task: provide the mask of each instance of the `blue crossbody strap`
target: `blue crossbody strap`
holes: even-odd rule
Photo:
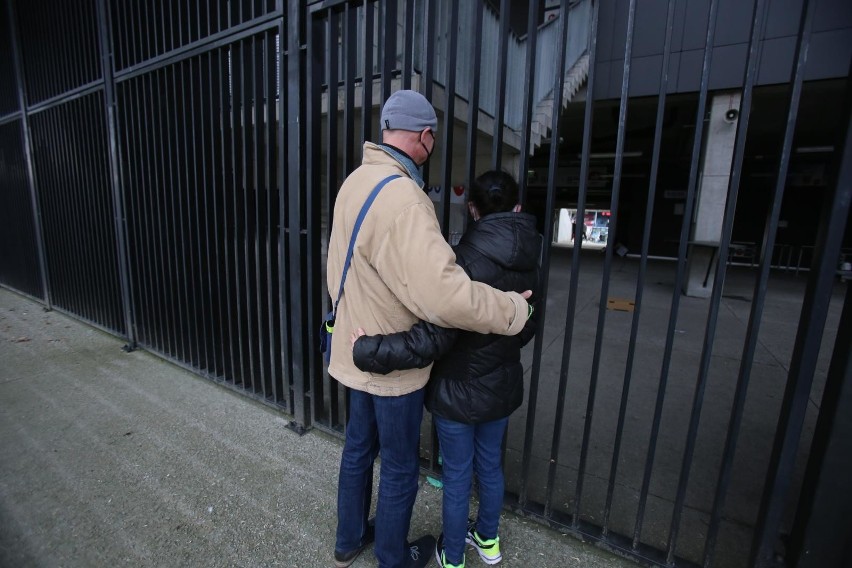
[[[370,207],[380,191],[386,184],[395,179],[402,176],[395,174],[385,178],[379,182],[369,195],[362,207],[356,220],[350,240],[341,280],[337,297],[333,307],[333,313],[336,317],[336,311],[344,290],[344,285],[351,262],[356,238],[362,223]]]

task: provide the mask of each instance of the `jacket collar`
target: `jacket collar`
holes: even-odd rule
[[[392,146],[383,144],[374,144],[366,141],[365,146],[365,155],[368,150],[372,149],[380,151],[394,159],[401,167],[406,174],[422,189],[425,183],[420,172],[420,168],[415,164],[412,158],[400,150]]]

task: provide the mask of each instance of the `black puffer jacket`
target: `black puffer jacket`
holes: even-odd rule
[[[473,424],[491,421],[508,416],[523,403],[523,370],[520,360],[520,349],[535,335],[536,319],[535,312],[519,335],[513,336],[485,334],[442,328],[426,322],[417,323],[410,331],[381,336],[364,336],[355,343],[354,362],[361,370],[384,374],[396,369],[421,368],[435,361],[426,389],[426,408],[434,414],[458,422]],[[517,291],[532,290],[536,299],[542,239],[536,230],[535,218],[529,214],[508,212],[485,216],[468,229],[455,249],[458,263],[473,280],[483,282],[503,291]]]

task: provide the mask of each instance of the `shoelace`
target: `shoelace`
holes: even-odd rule
[[[413,561],[414,560],[418,560],[419,556],[419,546],[411,546],[410,549],[410,555]]]

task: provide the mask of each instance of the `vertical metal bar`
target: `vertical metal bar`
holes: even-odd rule
[[[45,237],[34,162],[32,136],[29,124],[27,95],[17,18],[13,1],[6,2],[9,22],[9,31],[17,88],[18,107],[21,112],[21,126],[31,207],[33,212],[33,221],[38,252],[41,281],[46,309],[52,309],[53,305],[49,274],[46,257],[45,242]]]
[[[127,234],[126,244],[129,287],[131,291],[131,319],[136,340],[144,344],[147,340],[144,317],[144,303],[143,273],[145,269],[140,249],[141,242],[138,203],[134,200],[137,193],[137,170],[139,163],[136,147],[138,136],[130,136],[130,132],[139,132],[138,126],[134,123],[132,110],[137,107],[132,101],[131,82],[116,86],[116,111],[121,115],[115,119],[124,129],[118,128],[119,136],[123,132],[120,146],[119,161],[121,173],[119,184],[124,197],[124,208],[126,217],[124,221]]]
[[[216,286],[214,321],[217,325],[214,329],[214,350],[216,354],[216,375],[226,379],[230,362],[229,334],[230,326],[230,316],[227,312],[228,300],[228,286],[227,277],[223,278],[221,271],[226,259],[222,249],[225,238],[224,232],[220,234],[219,227],[225,224],[219,222],[225,217],[223,197],[225,192],[224,174],[217,174],[217,166],[222,167],[223,157],[219,152],[217,165],[217,140],[221,148],[224,144],[225,120],[221,86],[227,83],[227,74],[222,74],[222,54],[226,48],[221,47],[207,55],[207,101],[211,108],[205,131],[210,133],[209,142],[204,145],[210,153],[210,182],[208,191],[213,205],[212,218],[213,246],[207,248],[212,251],[213,268],[216,272],[215,282]],[[218,113],[214,79],[218,79],[219,89]],[[214,68],[214,55],[217,64]],[[208,227],[208,240],[210,234]]]
[[[84,11],[79,9],[66,11],[69,3],[63,3],[60,17],[64,22],[68,22],[75,33],[71,36],[66,36],[67,40],[59,57],[63,60],[63,65],[57,66],[61,75],[61,80],[53,84],[50,95],[54,95],[70,90],[83,83],[83,76],[82,69],[85,64],[85,58],[80,47],[84,40],[85,16]],[[57,78],[58,72],[53,78]]]
[[[651,431],[637,513],[632,544],[634,550],[638,547],[640,538],[658,437],[671,357],[680,301],[680,293],[684,276],[688,237],[691,226],[704,126],[704,120],[715,31],[719,0],[711,0],[708,10],[708,21],[696,118],[696,123],[686,200],[679,244],[678,261],[666,340]]]
[[[467,163],[465,184],[470,188],[475,178],[478,132],[478,123],[480,104],[480,89],[483,13],[484,7],[481,0],[475,0],[470,3],[471,15],[474,27],[471,43],[472,49],[470,54],[472,74],[468,108],[466,149],[467,155]]]
[[[346,176],[355,169],[354,147],[355,127],[355,90],[358,42],[357,41],[357,7],[348,2],[345,6],[343,43],[345,67],[343,116],[343,171]],[[334,200],[336,196],[337,182],[328,178],[328,213],[327,218],[331,220],[331,213],[334,207]],[[330,233],[331,223],[328,222],[328,229]],[[317,39],[317,45],[321,45]]]
[[[153,20],[160,23],[160,36],[156,37],[156,30],[149,24],[146,28],[150,47],[152,40],[150,39],[153,35],[153,50],[150,50],[143,58],[143,60],[152,58],[159,53],[165,53],[172,49],[174,45],[173,32],[174,28],[173,19],[173,10],[175,3],[171,2],[166,6],[166,0],[154,0],[148,3],[150,7],[149,12],[154,15]],[[146,24],[147,20],[148,13],[146,13]]]
[[[127,48],[128,42],[126,32],[124,10],[124,6],[123,2],[116,2],[111,12],[111,18],[108,25],[112,31],[111,35],[113,50],[113,70],[120,70],[126,68]]]
[[[288,146],[287,156],[287,191],[289,210],[289,261],[291,274],[300,274],[303,263],[303,254],[301,248],[301,233],[302,197],[300,193],[305,134],[301,117],[305,86],[303,79],[305,63],[305,55],[302,49],[302,35],[304,13],[304,0],[289,0],[287,19],[287,64],[288,96],[286,113]],[[308,371],[304,364],[305,347],[302,331],[306,325],[302,302],[304,281],[299,277],[291,280],[291,304],[289,308],[292,333],[292,380],[294,401],[292,410],[297,428],[307,428],[310,424],[309,408],[306,400]]]
[[[178,96],[177,89],[177,71],[179,63],[165,68],[166,85],[170,92],[166,94],[168,100],[166,121],[168,126],[167,134],[168,140],[169,176],[166,187],[167,193],[166,202],[171,214],[170,231],[167,238],[166,248],[174,273],[172,284],[172,297],[175,304],[176,320],[177,358],[183,361],[188,360],[187,324],[188,315],[185,311],[184,285],[183,254],[179,255],[175,245],[183,247],[183,234],[180,200],[182,190],[181,173],[183,169],[180,160],[179,145],[180,129],[176,126],[180,114],[177,107]]]
[[[307,250],[308,275],[307,298],[307,322],[320,322],[323,304],[327,296],[322,278],[321,264],[323,237],[321,225],[322,217],[321,152],[321,132],[319,128],[306,128],[305,133],[305,157]],[[306,15],[307,50],[305,77],[306,81],[304,97],[306,124],[319,126],[322,117],[321,100],[323,62],[322,44],[316,41],[317,33],[321,41],[323,34],[323,23],[317,16]],[[317,334],[318,326],[309,324],[307,328],[307,352],[310,393],[310,414],[314,422],[324,415],[324,376],[322,362],[317,348],[319,341]],[[332,109],[330,95],[328,117],[336,113],[336,106]],[[333,35],[337,39],[339,26],[335,26]]]
[[[142,40],[142,34],[140,33],[141,21],[139,14],[140,6],[136,3],[132,3],[128,7],[128,11],[125,22],[129,30],[128,53],[128,67],[136,64],[141,60]],[[136,25],[132,25],[135,21]]]
[[[789,166],[802,88],[803,77],[808,55],[811,26],[817,0],[804,0],[802,10],[794,60],[796,64],[792,71],[791,83],[792,87],[776,185],[763,236],[759,276],[756,280],[746,336],[723,455],[704,551],[703,565],[708,568],[712,565],[726,494],[730,483],[733,461],[744,411],[745,403],[767,290],[772,258]]]
[[[198,16],[196,24],[196,40],[210,35],[209,26],[209,2],[201,2],[201,0],[196,0],[196,12]]]
[[[98,141],[97,152],[93,153],[91,161],[97,184],[96,187],[103,188],[99,193],[97,219],[99,243],[93,259],[94,264],[101,266],[104,287],[107,293],[104,298],[106,302],[100,320],[104,326],[119,333],[126,333],[126,321],[123,315],[125,309],[122,295],[119,253],[117,249],[118,239],[114,225],[109,222],[114,219],[115,203],[113,196],[109,160],[107,156],[110,150],[109,128],[104,111],[106,105],[105,94],[100,96],[94,95],[90,98],[92,128],[96,131],[93,139]],[[97,317],[99,304],[103,305],[96,296],[91,298],[93,313]]]
[[[424,31],[425,47],[423,78],[423,83],[421,86],[421,92],[431,104],[433,101],[433,97],[435,66],[435,51],[436,39],[438,35],[437,24],[437,5],[440,0],[425,0],[426,20],[426,26]],[[425,187],[429,188],[429,181],[430,167],[424,167],[422,171]],[[437,456],[437,452],[432,453]],[[433,458],[437,461],[437,457]]]
[[[675,3],[674,0],[668,0],[666,27],[657,106],[648,195],[646,205],[640,264],[635,292],[634,307],[630,337],[615,437],[602,525],[602,533],[605,538],[609,530],[609,522],[619,461],[626,412],[629,395],[643,296],[647,266],[651,227],[656,196],[657,177],[659,169],[660,151],[667,90],[668,90],[668,70],[671,52]]]
[[[69,298],[69,307],[73,305],[72,312],[88,317],[87,293],[82,285],[84,273],[92,268],[84,266],[85,260],[84,254],[88,244],[83,235],[72,229],[79,226],[88,225],[89,199],[90,195],[79,195],[79,187],[90,185],[86,177],[85,163],[81,163],[81,154],[77,150],[79,130],[86,127],[82,125],[74,125],[73,134],[68,137],[64,153],[71,167],[71,183],[59,179],[57,171],[51,168],[42,168],[50,171],[51,181],[48,187],[51,191],[47,196],[48,214],[48,223],[57,224],[56,212],[64,210],[74,211],[71,216],[73,221],[62,228],[66,237],[71,244],[69,254],[58,260],[58,264],[63,264],[69,267],[70,277],[65,296]],[[68,129],[71,122],[68,107],[56,107],[51,114],[50,119],[57,135],[61,135],[62,131]],[[97,274],[93,274],[94,286],[98,286]],[[74,103],[79,111],[80,98]],[[68,258],[75,259],[73,263],[68,262]],[[64,286],[64,282],[56,286]]]
[[[105,79],[102,72],[99,41],[99,23],[97,13],[97,4],[93,5],[90,4],[87,9],[85,21],[87,25],[85,27],[87,33],[82,46],[84,51],[85,59],[84,61],[87,65],[83,78],[82,84]],[[107,29],[110,29],[110,19],[106,20]]]
[[[207,53],[190,62],[189,89],[189,106],[191,110],[192,163],[195,218],[194,227],[198,259],[197,270],[195,274],[199,298],[198,309],[201,322],[200,335],[202,339],[202,345],[199,368],[210,376],[216,376],[216,366],[214,360],[216,349],[213,343],[215,328],[213,316],[212,271],[210,266],[209,215],[208,190],[206,170],[206,146],[203,90],[196,98],[196,87],[201,84],[203,59]]]
[[[268,32],[264,31],[254,36],[254,74],[253,78],[254,88],[254,154],[255,254],[255,280],[257,336],[256,355],[261,388],[260,393],[265,400],[268,396],[269,373],[266,344],[268,337],[265,332],[270,306],[266,305],[266,295],[265,278],[268,267],[265,261],[265,238],[268,233],[266,222],[266,215],[268,211],[268,195],[265,181],[266,159],[265,129],[266,125],[266,73]]]
[[[150,209],[152,228],[152,243],[156,257],[156,268],[153,275],[157,284],[157,295],[155,299],[157,309],[158,335],[160,339],[160,350],[167,354],[171,354],[175,351],[171,345],[171,338],[169,331],[174,328],[174,324],[168,319],[170,315],[166,301],[169,279],[168,267],[163,254],[163,229],[164,213],[160,203],[163,183],[162,175],[165,169],[163,151],[165,145],[157,111],[157,105],[161,91],[160,84],[160,71],[154,71],[149,75],[148,110],[149,128],[151,128],[151,147],[149,151],[153,156],[149,163],[149,180],[152,198]]]
[[[526,63],[526,75],[524,81],[524,101],[521,137],[521,152],[519,159],[518,183],[519,187],[519,202],[525,203],[527,180],[527,172],[529,161],[531,138],[532,110],[536,67],[536,55],[538,23],[537,19],[540,0],[529,0]],[[564,69],[558,69],[556,73],[563,74]],[[560,113],[561,109],[555,109],[556,113]]]
[[[553,224],[545,221],[544,229],[539,289],[534,291],[536,308],[539,312],[533,352],[533,365],[530,377],[526,427],[525,432],[523,469],[519,499],[523,507],[527,501],[528,462],[531,455],[537,405],[537,399],[541,370],[541,361],[549,284],[550,262]],[[555,208],[556,181],[559,147],[559,122],[562,114],[555,109],[562,109],[565,73],[557,73],[554,79],[554,109],[551,120],[551,142],[549,153],[548,181],[545,210],[548,214]],[[564,69],[568,40],[570,0],[562,0],[560,6],[560,32],[556,68]],[[551,501],[555,478],[556,464],[552,459],[548,474],[547,493],[545,500],[544,515],[548,519],[551,514]],[[564,401],[564,392],[567,381],[560,381],[557,397],[557,401]],[[559,453],[551,449],[551,456],[555,456]],[[555,431],[554,440],[559,435]]]
[[[119,165],[118,187],[121,193],[124,213],[123,223],[125,232],[125,250],[127,265],[127,276],[130,299],[128,303],[134,336],[139,341],[138,336],[141,332],[141,327],[137,320],[139,316],[138,255],[136,251],[136,246],[138,242],[137,229],[132,220],[136,206],[133,202],[133,165],[135,161],[132,157],[133,153],[127,132],[132,128],[127,100],[127,84],[114,83],[115,116],[116,134],[116,155]]]
[[[510,8],[510,0],[501,0],[500,9],[500,41],[497,63],[497,82],[496,86],[497,92],[495,110],[492,152],[492,169],[501,170],[502,161],[503,131],[504,126],[507,74]]]
[[[364,5],[364,32],[363,43],[364,55],[362,75],[362,133],[361,142],[372,140],[372,94],[373,72],[373,52],[374,4],[372,0],[365,0]]]
[[[194,97],[195,66],[200,63],[200,57],[192,57],[183,62],[181,80],[184,130],[184,155],[186,179],[184,206],[185,210],[184,217],[187,227],[188,272],[187,277],[187,287],[190,303],[190,314],[189,327],[194,349],[193,365],[200,370],[207,369],[206,333],[209,328],[207,321],[208,312],[204,301],[202,271],[200,203],[198,197],[197,170],[199,162],[196,147],[198,138],[195,121],[195,117],[197,105]]]
[[[785,561],[800,568],[811,568],[844,564],[849,565],[848,529],[847,516],[852,504],[849,494],[837,489],[846,485],[849,467],[848,456],[849,440],[852,435],[850,412],[852,408],[852,286],[847,285],[825,384],[819,405],[819,410],[792,528],[789,545],[785,547]]]
[[[257,377],[259,384],[255,384],[254,392],[266,397],[266,370],[264,364],[264,327],[262,259],[261,243],[263,226],[262,213],[265,204],[261,202],[262,191],[263,147],[261,136],[263,126],[264,94],[263,86],[264,74],[263,41],[265,34],[258,41],[258,35],[252,36],[252,75],[251,79],[253,102],[252,146],[253,154],[253,187],[251,193],[253,197],[254,230],[252,231],[254,244],[253,257],[254,266],[253,299],[257,335],[253,352],[256,361]]]
[[[423,76],[422,93],[431,103],[434,84],[434,58],[436,40],[438,33],[436,29],[437,13],[437,4],[439,0],[425,0],[426,22],[423,36],[426,44],[425,47]]]
[[[230,51],[230,46],[224,46],[211,53],[208,60],[208,77],[207,88],[210,99],[210,188],[213,199],[213,246],[216,275],[216,295],[219,319],[219,324],[216,330],[219,341],[218,351],[222,378],[226,380],[232,376],[231,336],[230,286],[227,270],[228,257],[226,245],[228,239],[226,202],[227,188],[225,161],[225,135],[227,128],[226,112],[230,112],[227,95],[228,89],[228,70],[227,55]]]
[[[154,137],[156,145],[155,154],[159,153],[155,172],[156,186],[154,215],[157,224],[156,233],[158,258],[160,267],[157,276],[161,283],[161,295],[158,299],[159,303],[162,336],[167,355],[176,358],[177,350],[175,308],[173,300],[173,286],[172,265],[167,251],[171,238],[167,228],[172,224],[168,218],[168,207],[166,200],[169,190],[167,176],[169,169],[167,147],[168,136],[165,124],[166,120],[159,106],[166,91],[166,70],[161,69],[152,73],[156,90],[152,93],[151,104],[152,122],[156,133]]]
[[[603,271],[596,334],[582,440],[574,502],[575,507],[573,520],[575,527],[578,522],[589,442],[590,438],[603,341],[611,267],[617,222],[624,149],[630,76],[636,5],[636,0],[629,0],[628,15],[619,114],[613,181],[610,208],[610,231],[607,241]]]
[[[277,177],[276,184],[279,198],[278,221],[279,230],[278,255],[279,277],[278,287],[279,299],[280,356],[282,368],[287,380],[282,383],[279,396],[285,407],[291,411],[294,406],[288,385],[292,375],[291,353],[295,353],[291,346],[289,320],[290,309],[289,300],[290,267],[288,263],[290,237],[288,233],[287,218],[289,207],[287,196],[288,152],[285,122],[287,115],[288,101],[290,94],[288,90],[289,84],[283,85],[288,67],[287,48],[289,44],[287,32],[288,28],[282,20],[278,28],[279,41],[277,50],[278,77],[280,78],[279,93],[277,100],[277,127],[276,132],[277,146]],[[289,16],[290,12],[289,0],[279,0]]]
[[[265,147],[266,158],[265,183],[267,196],[266,213],[267,232],[266,239],[266,263],[267,267],[266,280],[268,315],[268,341],[270,378],[269,376],[270,390],[267,394],[268,399],[277,402],[279,393],[278,382],[283,374],[279,367],[277,353],[277,300],[278,276],[276,251],[279,237],[277,210],[278,188],[276,183],[275,154],[276,131],[275,126],[276,112],[276,80],[277,72],[276,46],[277,30],[266,31],[266,45],[265,49],[266,59],[264,63],[265,77],[265,130],[266,134]]]
[[[717,264],[697,382],[695,389],[691,416],[686,441],[672,519],[667,552],[667,560],[673,563],[682,513],[700,419],[719,311],[727,267],[727,263],[719,262]],[[719,254],[721,258],[727,258],[733,225],[745,151],[746,137],[750,116],[753,87],[757,77],[760,54],[760,40],[762,36],[766,14],[766,0],[756,0],[754,7],[753,20],[744,80],[744,86],[737,131],[734,159],[724,217]]]
[[[251,280],[252,270],[252,257],[251,242],[253,230],[251,223],[251,212],[253,208],[253,192],[251,175],[254,168],[252,161],[254,121],[253,113],[254,103],[252,87],[254,37],[249,37],[242,40],[242,59],[240,67],[240,79],[243,85],[241,141],[241,169],[242,217],[243,227],[241,253],[243,257],[242,280],[245,289],[242,295],[244,310],[246,353],[246,367],[249,383],[245,388],[251,392],[256,390],[256,372],[255,344],[251,333],[254,328],[253,315],[253,303],[256,298]]]
[[[182,281],[183,299],[187,316],[186,327],[187,342],[188,346],[185,361],[198,368],[200,359],[199,328],[197,324],[199,313],[196,301],[196,288],[194,282],[198,272],[195,267],[193,240],[197,237],[194,229],[196,225],[191,222],[191,211],[197,211],[197,203],[194,208],[190,203],[192,190],[190,174],[195,162],[189,163],[189,156],[191,107],[187,107],[187,67],[193,63],[191,58],[175,64],[176,74],[176,88],[180,92],[175,97],[175,108],[178,113],[179,124],[178,140],[182,140],[182,144],[177,150],[178,166],[183,175],[179,182],[179,189],[174,193],[178,196],[179,226],[184,254],[181,255],[183,272]]]
[[[847,81],[845,118],[846,130],[837,166],[836,187],[824,210],[816,240],[815,256],[808,280],[777,429],[754,535],[751,564],[758,567],[770,566],[788,496],[788,491],[793,477],[796,457],[814,376],[835,280],[836,264],[840,256],[843,237],[848,224],[852,194],[852,102],[852,85]],[[851,66],[848,76],[852,76]]]
[[[244,325],[243,304],[245,292],[242,287],[241,267],[243,263],[240,252],[240,242],[244,235],[241,225],[240,208],[242,189],[242,175],[244,163],[242,159],[243,134],[244,130],[243,106],[247,103],[243,89],[243,61],[244,39],[232,44],[230,55],[230,77],[232,89],[230,113],[231,119],[231,160],[232,170],[231,175],[232,211],[234,226],[231,245],[233,253],[233,272],[230,276],[234,286],[235,295],[232,299],[236,310],[235,332],[238,349],[238,374],[233,378],[241,385],[245,385],[248,355],[244,346]]]
[[[55,305],[75,313],[80,313],[79,297],[76,286],[80,279],[78,273],[79,263],[62,262],[68,258],[74,258],[75,252],[79,247],[77,240],[79,236],[70,228],[78,225],[79,208],[75,199],[68,203],[65,198],[70,191],[58,192],[55,171],[51,168],[42,168],[39,173],[41,177],[40,194],[44,207],[45,233],[45,244],[52,252],[53,261],[49,265],[52,275],[51,284],[55,292]],[[66,164],[70,179],[76,179],[78,165],[71,152],[72,144],[60,127],[62,108],[58,107],[33,117],[33,135],[38,153],[34,155],[34,163],[39,163],[45,140],[63,140],[63,144],[55,148],[53,154]],[[66,212],[66,223],[56,223],[54,213],[58,208]]]
[[[257,347],[253,332],[256,327],[254,321],[256,314],[255,305],[257,301],[256,284],[251,281],[254,270],[252,264],[258,261],[252,246],[252,240],[257,238],[256,227],[252,223],[252,213],[256,206],[256,188],[253,177],[256,170],[254,134],[257,127],[255,114],[257,101],[254,86],[255,63],[254,58],[256,38],[252,36],[243,40],[245,48],[241,73],[244,80],[243,131],[242,161],[243,165],[243,188],[244,204],[243,217],[245,229],[243,242],[246,322],[246,336],[250,382],[249,392],[257,392]]]
[[[381,85],[381,106],[386,101],[390,94],[397,53],[397,21],[398,17],[397,0],[383,3],[384,20],[383,63]]]
[[[402,58],[402,89],[410,90],[411,88],[413,70],[414,48],[414,38],[415,34],[414,25],[414,10],[415,12],[414,0],[405,0],[405,10],[403,32],[403,36],[404,46]]]
[[[445,94],[444,125],[442,135],[442,186],[440,194],[441,204],[441,226],[445,239],[449,234],[450,194],[452,190],[452,169],[455,113],[457,53],[458,49],[458,26],[459,4],[458,0],[450,0],[449,37],[449,44],[447,58],[447,76],[445,82]]]
[[[99,142],[103,133],[96,118],[96,111],[103,111],[103,105],[94,104],[96,98],[100,98],[100,93],[94,93],[76,100],[65,108],[62,120],[63,126],[75,129],[75,138],[71,151],[79,165],[81,175],[68,197],[74,199],[80,208],[83,225],[94,228],[89,234],[80,234],[79,239],[81,246],[77,253],[80,277],[78,289],[83,308],[80,313],[91,321],[100,323],[105,319],[98,316],[94,298],[99,298],[108,303],[110,292],[104,266],[94,260],[104,249],[101,237],[103,226],[100,213],[103,207],[100,192],[102,186],[98,177],[97,158],[101,156]],[[83,151],[83,140],[90,142],[95,151],[90,154]],[[90,285],[84,285],[86,273],[91,276]]]
[[[148,106],[150,102],[148,91],[151,75],[144,75],[132,80],[134,90],[132,99],[136,110],[136,127],[139,133],[138,156],[137,198],[139,222],[141,226],[142,236],[141,244],[145,261],[145,288],[146,296],[145,301],[147,345],[157,347],[161,339],[158,329],[159,320],[156,310],[156,286],[160,282],[153,276],[159,273],[153,253],[153,235],[152,218],[150,211],[153,201],[154,184],[151,175],[152,145]]]
[[[54,126],[50,111],[32,116],[30,131],[32,137],[33,159],[34,172],[39,176],[39,189],[38,198],[42,208],[44,228],[45,251],[50,244],[50,249],[54,258],[61,259],[70,256],[69,248],[72,240],[62,232],[65,227],[51,222],[52,190],[55,184],[51,177],[50,169],[46,168],[39,172],[35,172],[35,164],[39,163],[40,155],[40,142],[45,138],[50,139],[55,137]],[[72,280],[67,274],[68,268],[60,262],[52,261],[47,266],[52,278],[45,284],[51,287],[55,305],[63,308],[68,304],[67,291],[68,286],[61,285]],[[56,149],[56,156],[65,159],[64,153],[67,148],[67,144],[62,147]],[[66,215],[70,218],[75,212],[72,208],[68,208]],[[69,171],[72,166],[71,161],[66,161]],[[59,283],[54,288],[54,282]]]
[[[330,150],[326,160],[327,200],[326,217],[329,221],[325,236],[327,243],[331,232],[331,221],[334,217],[334,203],[336,199],[338,187],[337,150],[340,145],[337,134],[337,85],[339,81],[338,74],[340,62],[338,58],[337,43],[337,37],[340,32],[340,22],[336,10],[328,10],[327,14],[326,35],[323,42],[326,54],[326,67],[328,110],[326,117],[327,128],[326,133],[327,146]],[[329,417],[329,427],[333,429],[344,426],[338,420],[340,414],[338,384],[336,380],[330,378],[328,387],[329,401],[328,411]],[[325,296],[326,304],[323,313],[327,312],[330,304],[327,292]]]
[[[181,117],[178,110],[177,71],[181,63],[164,68],[167,88],[170,88],[170,94],[167,93],[168,108],[166,121],[168,126],[167,134],[168,140],[169,176],[166,187],[167,198],[166,202],[171,211],[171,221],[166,246],[170,263],[174,270],[172,284],[172,297],[175,304],[176,322],[177,358],[182,361],[190,360],[189,354],[190,350],[187,339],[187,332],[189,316],[186,312],[185,285],[186,280],[182,254],[178,254],[177,247],[184,248],[182,210],[180,202],[182,190],[181,175],[183,169],[180,158],[180,129],[176,126]]]
[[[140,296],[142,305],[139,311],[144,331],[144,340],[146,345],[154,347],[158,340],[155,323],[154,306],[154,289],[152,275],[156,273],[154,269],[150,245],[151,241],[150,217],[147,206],[150,202],[145,192],[150,186],[147,173],[150,156],[148,149],[148,139],[147,118],[144,93],[145,77],[131,79],[128,89],[129,108],[134,109],[135,121],[131,123],[132,132],[139,132],[138,137],[132,137],[127,133],[128,140],[133,140],[135,153],[127,152],[132,156],[129,164],[136,164],[135,188],[135,223],[138,227],[138,244],[137,248],[139,259],[134,265],[141,263],[139,285],[142,289]]]

